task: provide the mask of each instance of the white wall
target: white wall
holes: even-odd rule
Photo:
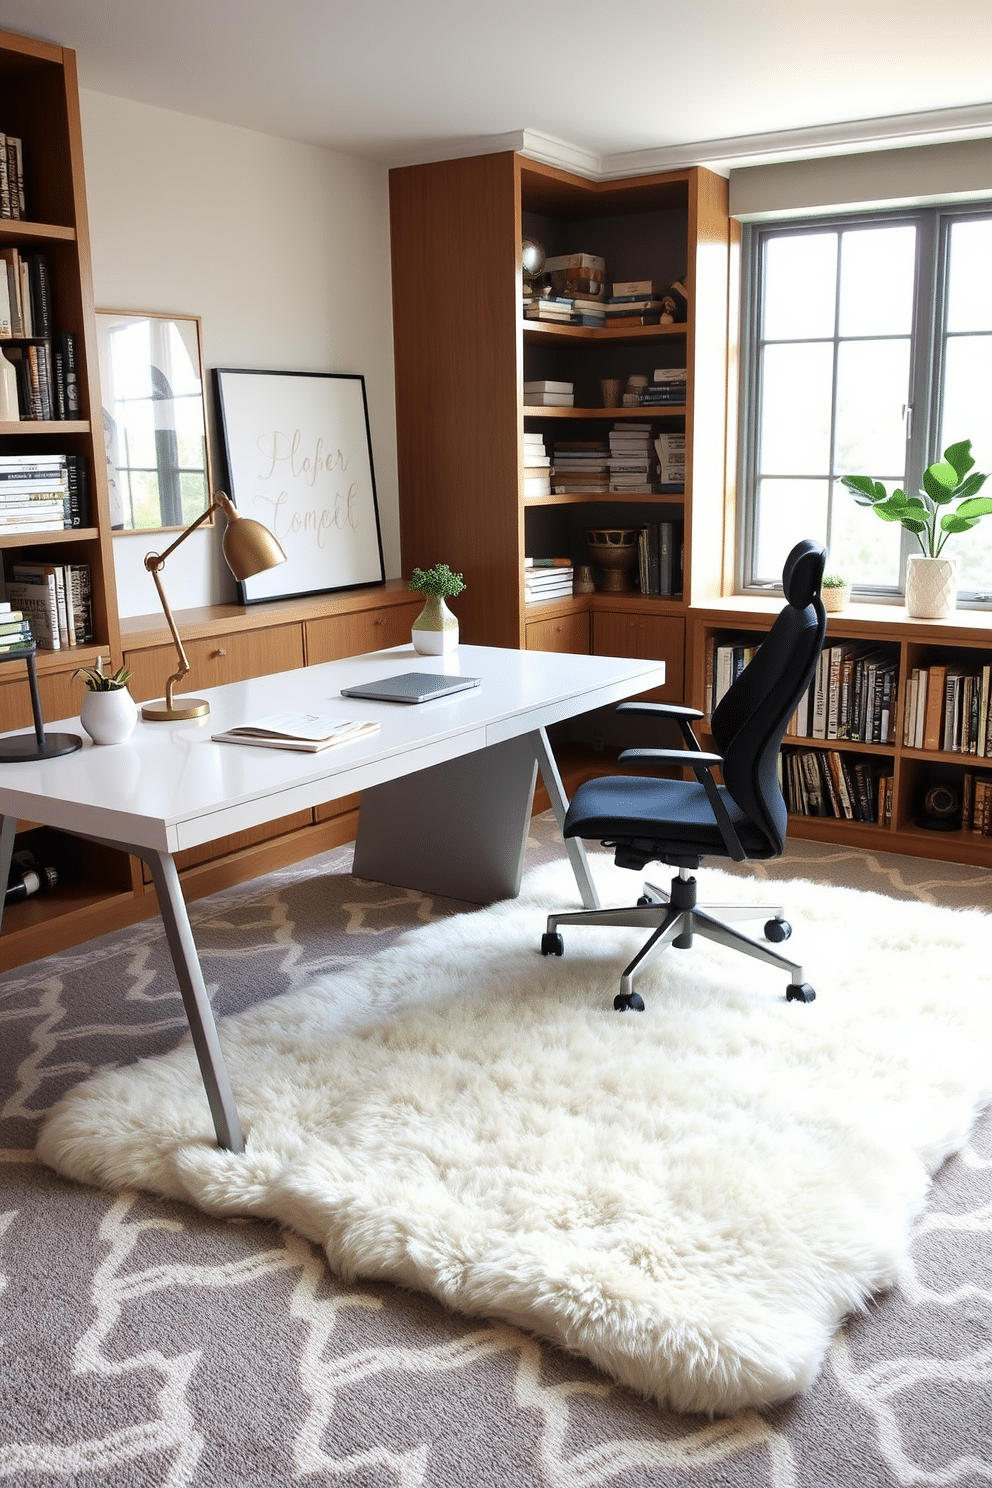
[[[201,316],[204,368],[227,367],[365,373],[387,577],[400,572],[392,343],[387,170],[356,158],[83,90],[81,106],[95,301],[100,308],[186,312]],[[194,534],[169,561],[165,580],[171,604],[178,609],[236,599],[235,587],[219,553],[219,529]],[[156,536],[138,533],[113,539],[121,616],[159,612],[154,587],[141,562],[146,552],[164,545]],[[216,484],[222,468],[211,406],[211,440]]]

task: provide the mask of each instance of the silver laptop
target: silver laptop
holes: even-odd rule
[[[341,688],[341,696],[405,703],[419,703],[479,686],[481,681],[479,677],[449,676],[417,672],[407,672],[364,684]]]

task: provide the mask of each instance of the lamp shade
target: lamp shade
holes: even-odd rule
[[[222,541],[222,548],[225,560],[235,578],[241,581],[272,568],[286,561],[286,554],[273,534],[261,523],[253,519],[243,517],[232,507],[227,512],[227,524]]]

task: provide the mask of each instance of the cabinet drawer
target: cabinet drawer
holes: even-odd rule
[[[592,654],[665,661],[666,665],[666,682],[662,688],[651,690],[650,697],[681,703],[684,697],[684,654],[685,622],[681,619],[617,611],[596,611],[592,617]]]
[[[544,620],[532,621],[526,624],[526,648],[531,650],[580,654],[588,654],[590,649],[590,629],[588,612],[566,615]]]
[[[305,622],[307,664],[314,664],[409,643],[412,623],[423,607],[423,601],[418,596],[409,603],[339,615],[322,617]]]
[[[193,693],[211,687],[302,667],[304,663],[302,627],[298,623],[183,642],[191,669],[180,691]],[[176,671],[176,650],[172,645],[127,652],[125,660],[133,675],[129,687],[136,700],[143,701],[162,696],[167,678]]]

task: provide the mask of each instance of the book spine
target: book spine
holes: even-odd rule
[[[89,526],[89,500],[88,467],[84,456],[73,454],[65,456],[68,486],[69,524],[72,528]]]
[[[10,218],[14,215],[11,209],[11,200],[6,145],[6,135],[0,132],[0,217]]]
[[[33,335],[47,337],[52,334],[52,300],[49,267],[47,259],[43,254],[37,253],[29,256],[27,260],[28,265]]]
[[[76,337],[72,332],[57,333],[52,342],[54,406],[54,417],[62,419],[76,419],[79,415],[79,398]]]

